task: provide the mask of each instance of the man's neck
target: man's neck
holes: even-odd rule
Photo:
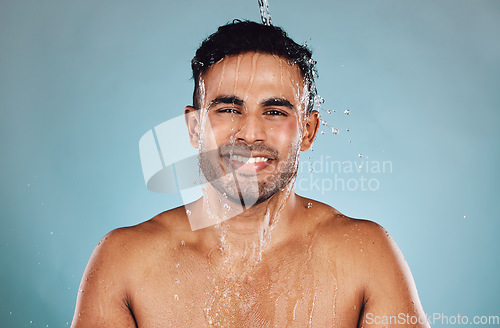
[[[261,203],[245,209],[241,212],[237,212],[237,204],[227,203],[229,208],[235,208],[232,217],[230,210],[225,213],[227,219],[214,226],[200,230],[201,243],[211,249],[215,248],[219,249],[224,257],[228,256],[235,260],[239,259],[242,261],[260,260],[264,251],[269,248],[287,238],[291,231],[288,221],[293,214],[296,204],[296,196],[293,191],[293,187],[290,187],[278,192],[270,198]],[[215,202],[203,202],[204,206],[201,210],[202,215],[214,215],[214,210],[211,206]],[[220,210],[221,206],[219,205],[215,213],[220,214]]]

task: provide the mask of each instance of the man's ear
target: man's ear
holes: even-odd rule
[[[315,110],[310,113],[303,131],[303,136],[301,144],[301,151],[305,151],[309,149],[312,145],[316,135],[319,128],[319,112]]]
[[[185,119],[190,139],[190,142],[193,147],[198,148],[199,144],[199,140],[200,120],[199,111],[193,107],[191,106],[186,106],[184,111]]]

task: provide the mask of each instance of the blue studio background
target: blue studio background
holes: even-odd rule
[[[375,220],[391,232],[411,267],[425,312],[449,315],[499,315],[499,219],[496,208],[499,192],[500,86],[500,1],[423,0],[323,1],[269,0],[274,25],[283,26],[296,41],[309,43],[319,64],[318,92],[326,99],[322,118],[340,131],[336,136],[324,125],[312,151],[302,155],[303,164],[297,193],[329,203],[347,215]],[[190,60],[202,39],[233,18],[260,19],[257,0],[178,1],[126,1],[0,0],[0,194],[0,320],[2,327],[63,327],[71,324],[79,283],[90,254],[101,237],[114,228],[137,224],[165,210],[182,204],[179,194],[154,194],[146,189],[139,160],[138,141],[142,135],[153,127],[182,113],[184,106],[191,103]]]

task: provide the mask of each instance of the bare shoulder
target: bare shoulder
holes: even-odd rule
[[[147,221],[134,226],[119,228],[112,231],[105,235],[98,243],[93,252],[86,269],[84,275],[87,279],[96,275],[110,277],[116,282],[127,283],[126,279],[132,276],[130,275],[138,266],[139,262],[144,261],[153,256],[162,244],[167,251],[169,249],[168,244],[174,242],[174,230],[182,229],[182,206],[160,214]]]
[[[368,244],[377,245],[380,243],[389,242],[392,240],[386,230],[381,226],[375,222],[370,220],[353,218],[345,215],[331,206],[314,200],[300,197],[303,204],[306,209],[305,212],[312,229],[319,233],[325,238],[333,241],[341,239],[344,241],[344,237]]]
[[[136,257],[143,258],[156,251],[161,243],[167,250],[170,243],[175,243],[181,233],[190,231],[188,222],[182,206],[163,212],[148,220],[137,225],[115,229],[103,237],[96,247],[95,252],[111,257],[111,262],[118,262],[128,264],[127,262],[133,261]]]
[[[402,313],[414,318],[424,318],[424,314],[419,300],[411,272],[401,252],[392,237],[381,225],[369,220],[357,219],[346,216],[328,205],[308,200],[308,204],[313,204],[309,209],[317,208],[312,212],[315,219],[314,231],[320,240],[317,244],[323,253],[323,258],[327,257],[335,266],[338,272],[343,272],[342,268],[348,268],[349,276],[343,276],[344,281],[348,281],[353,275],[357,279],[352,283],[358,287],[357,291],[362,291],[363,307],[363,326],[373,323],[370,319],[376,316],[397,314]],[[425,322],[414,325],[407,325],[413,327],[429,327]]]
[[[402,254],[393,239],[384,227],[373,221],[365,219],[358,219],[346,216],[334,208],[326,204],[308,199],[302,199],[307,204],[305,214],[310,217],[306,221],[310,222],[310,226],[308,230],[320,240],[319,245],[327,252],[333,256],[338,263],[343,263],[346,261],[355,261],[360,271],[364,271],[370,268],[370,275],[374,275],[378,272],[382,273],[391,267],[395,269],[405,270],[406,265]]]
[[[132,327],[136,326],[131,309],[131,291],[136,287],[137,283],[143,280],[145,270],[153,266],[159,256],[163,256],[162,261],[169,261],[171,249],[170,245],[175,242],[174,236],[183,226],[183,208],[177,208],[160,214],[149,220],[135,226],[116,229],[104,236],[95,248],[85,270],[79,290],[72,327],[125,326]]]

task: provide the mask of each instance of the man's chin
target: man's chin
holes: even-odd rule
[[[244,206],[246,208],[260,204],[266,201],[274,196],[280,189],[277,189],[272,191],[262,192],[262,189],[255,185],[255,189],[259,189],[259,191],[255,190],[250,190],[246,189],[244,183],[239,182],[239,188],[226,188],[218,184],[211,184],[214,189],[219,193],[221,199],[227,199],[231,203],[238,205]]]

